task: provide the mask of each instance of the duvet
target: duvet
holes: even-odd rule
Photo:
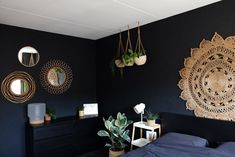
[[[154,142],[156,143],[149,144],[143,147],[136,149],[125,154],[120,157],[232,157],[231,154],[227,154],[226,152],[217,150],[213,148],[203,147],[192,146],[188,145],[177,144],[165,144]]]

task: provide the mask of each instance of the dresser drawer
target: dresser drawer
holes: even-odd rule
[[[33,135],[34,133],[33,137],[34,135],[34,140],[38,140],[43,139],[55,137],[69,134],[72,134],[74,126],[74,124],[70,122],[71,123],[66,123],[58,125],[56,125],[45,127],[38,128],[34,130]]]

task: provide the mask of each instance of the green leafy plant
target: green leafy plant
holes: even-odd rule
[[[46,115],[47,113],[50,117],[51,116],[52,119],[56,119],[56,112],[54,108],[46,107]]]
[[[83,111],[84,109],[83,105],[79,105],[81,106],[78,106],[78,111]]]
[[[111,115],[106,121],[103,117],[103,119],[106,130],[99,130],[97,134],[101,137],[108,137],[111,143],[107,143],[105,146],[111,147],[111,151],[112,150],[116,151],[124,149],[127,145],[126,146],[126,142],[130,142],[129,131],[127,128],[133,121],[129,120],[127,120],[127,118],[124,113],[117,112],[117,116],[115,120]]]
[[[139,57],[138,58],[141,56],[145,55],[145,50],[142,50],[138,51],[133,52],[135,53],[135,57]]]
[[[128,51],[123,53],[122,55],[122,59],[123,63],[128,64],[133,64],[134,62],[134,58],[136,55],[136,54],[133,50],[129,49],[128,50]]]
[[[145,110],[146,112],[146,119],[149,120],[154,120],[159,119],[159,115],[160,114],[156,113],[155,114],[150,111],[150,108],[149,110]]]

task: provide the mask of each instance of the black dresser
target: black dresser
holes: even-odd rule
[[[97,131],[103,128],[103,123],[101,118],[96,116],[94,117],[88,117],[80,119],[74,116],[72,117],[58,118],[57,120],[47,123],[40,125],[31,125],[28,123],[26,123],[26,153],[27,157],[75,157],[87,152],[98,149],[103,147],[103,143],[97,135]]]

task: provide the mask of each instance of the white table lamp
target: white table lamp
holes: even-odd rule
[[[143,103],[139,103],[141,104],[137,104],[134,108],[134,110],[137,114],[141,114],[141,124],[143,121],[143,117],[145,106],[145,104]]]

